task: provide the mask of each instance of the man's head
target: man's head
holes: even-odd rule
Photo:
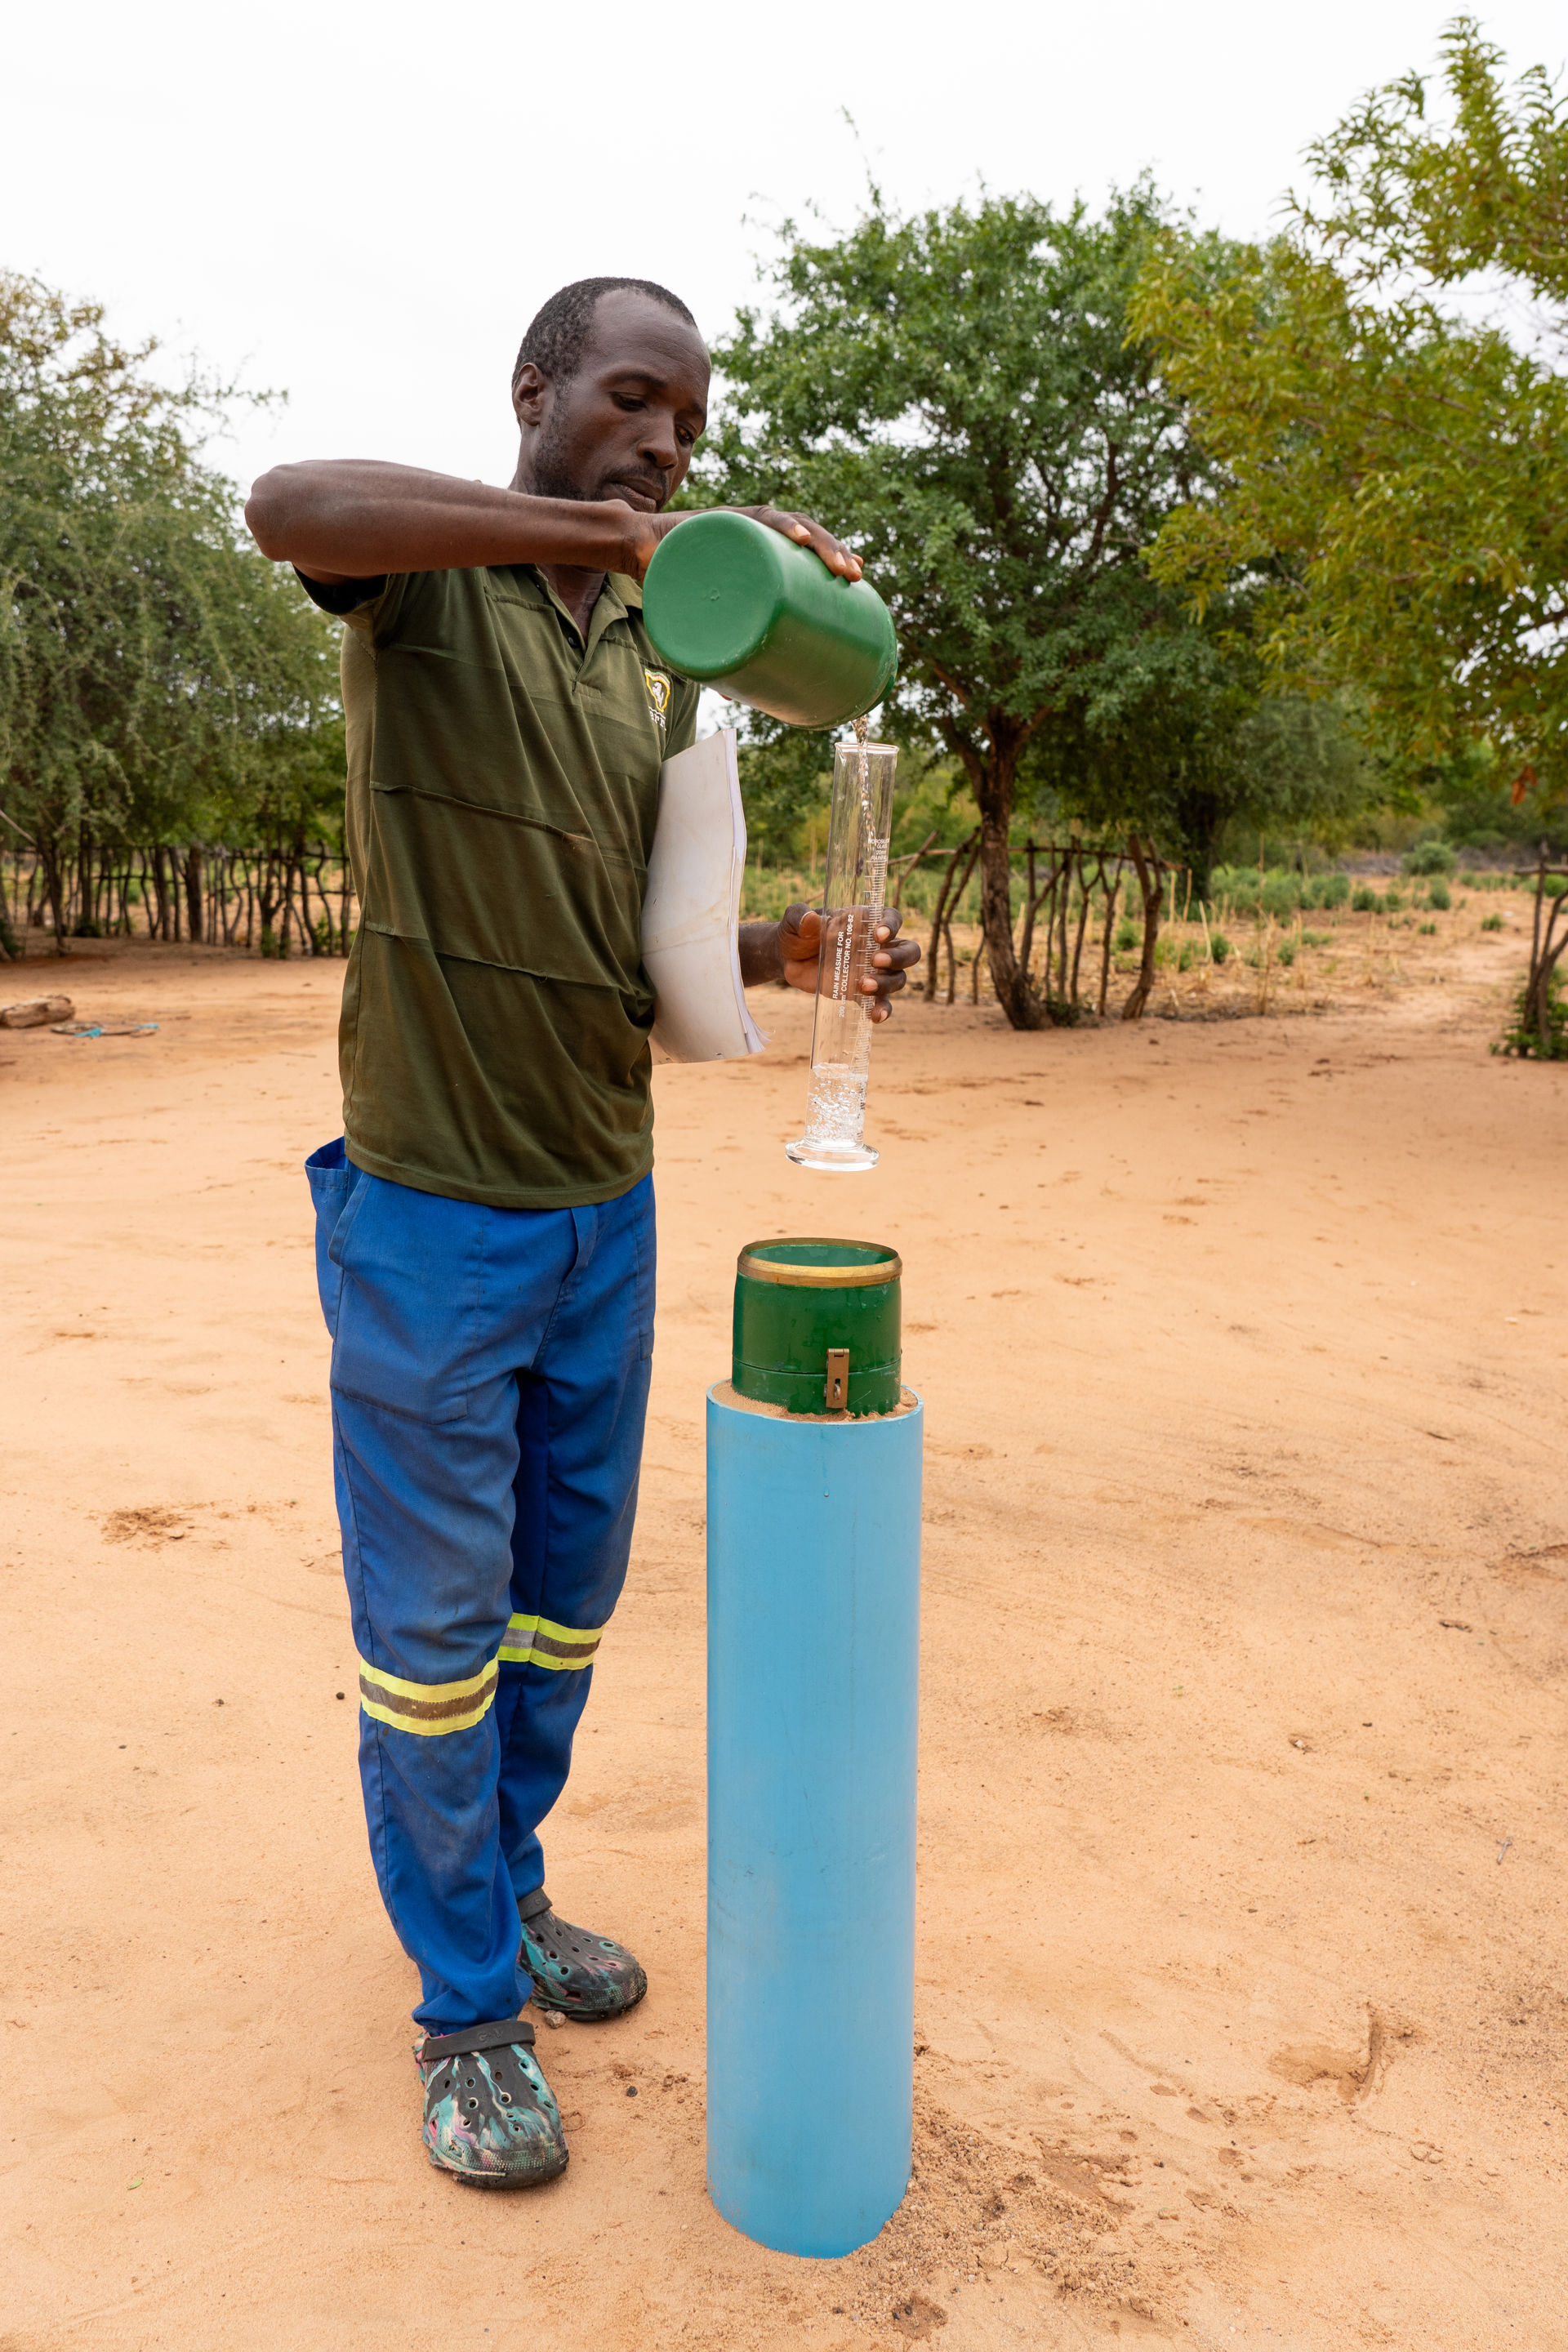
[[[668,290],[645,280],[606,278],[580,281],[559,291],[542,308],[523,336],[513,377],[512,398],[522,440],[513,488],[546,496],[592,501],[616,499],[644,513],[659,510],[686,477],[694,444],[705,423],[710,363],[690,311]]]

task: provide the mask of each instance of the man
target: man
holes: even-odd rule
[[[547,1896],[538,1826],[563,1790],[597,1644],[624,1582],[635,1507],[653,1337],[655,1251],[648,1040],[653,1005],[639,956],[641,903],[663,760],[692,741],[699,689],[664,669],[642,625],[639,584],[705,422],[710,362],[689,311],[662,287],[603,278],[568,287],[544,305],[524,336],[511,387],[521,455],[507,490],[382,463],[342,461],[276,467],[256,484],[246,516],[265,554],[293,562],[317,604],[343,616],[349,849],[362,912],[346,977],[340,1038],[345,1135],[310,1160],[322,1306],[331,1333],[335,1481],[360,1672],[362,1779],[374,1860],[389,1916],[421,1973],[419,2063],[429,2159],[469,2182],[505,2187],[550,2179],[568,2162],[559,2112],[535,2059],[526,2001],[601,2020],[635,2005],[647,1979],[629,1951],[558,1919]],[[820,920],[797,906],[780,922],[742,928],[742,975],[816,989]],[[771,508],[749,510],[853,580],[858,560],[816,523]],[[889,918],[869,989],[880,1019],[919,953]]]

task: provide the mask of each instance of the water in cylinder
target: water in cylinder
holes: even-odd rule
[[[883,919],[897,749],[866,741],[866,721],[857,721],[856,740],[837,745],[822,919],[823,925],[805,1133],[786,1146],[787,1155],[800,1166],[851,1173],[876,1166],[879,1154],[863,1140],[873,1018],[872,959],[880,944],[874,934]]]

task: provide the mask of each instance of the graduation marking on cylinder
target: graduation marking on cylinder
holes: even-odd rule
[[[750,1244],[738,1260],[731,1375],[708,1399],[709,1807],[708,2177],[714,2205],[740,2231],[779,2252],[841,2255],[874,2238],[904,2197],[911,2153],[916,1748],[922,1405],[900,1382],[899,1254],[882,1244],[801,1237]]]

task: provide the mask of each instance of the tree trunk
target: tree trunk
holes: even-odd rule
[[[942,942],[951,917],[951,907],[966,886],[976,836],[971,835],[952,851],[942,881],[932,919],[927,965],[925,989],[928,999],[934,1001]],[[953,887],[958,866],[967,857],[969,862],[964,868],[964,878],[955,893]]]
[[[258,943],[262,955],[271,956],[286,950],[286,939],[279,943],[274,929],[275,921],[282,901],[277,862],[269,852],[258,856],[257,895],[260,933]]]
[[[184,866],[188,935],[191,942],[199,943],[204,940],[204,892],[203,851],[199,845],[193,845],[186,850]]]
[[[43,875],[44,893],[55,938],[57,954],[68,953],[64,881],[55,846],[46,835],[40,842],[39,848]]]
[[[995,995],[1011,1026],[1021,1031],[1041,1027],[1045,1011],[1017,955],[1013,936],[1009,838],[1014,785],[1013,770],[999,761],[994,763],[979,794],[981,815],[979,858],[982,879],[982,926],[988,965]]]
[[[1155,951],[1158,939],[1162,897],[1160,871],[1152,842],[1129,835],[1129,850],[1136,873],[1143,910],[1143,944],[1139,976],[1121,1013],[1123,1021],[1141,1019],[1154,988]]]
[[[88,928],[93,917],[93,845],[84,824],[79,831],[72,894],[68,911],[73,928],[81,936],[92,936]]]
[[[153,907],[150,918],[150,938],[166,939],[168,935],[168,916],[163,845],[155,843],[152,847],[150,860],[153,898]]]

